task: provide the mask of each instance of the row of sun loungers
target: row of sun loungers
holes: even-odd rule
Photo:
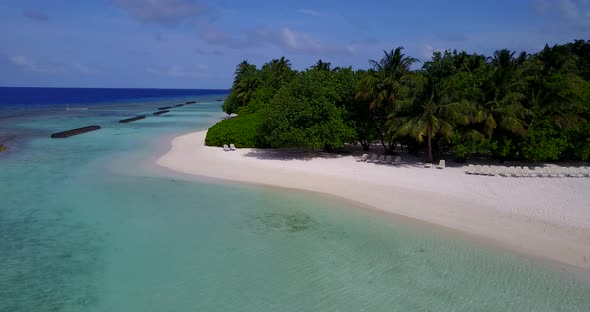
[[[229,146],[226,144],[223,145],[223,150],[226,151],[235,151],[236,149],[235,145],[234,144],[230,144]]]
[[[370,155],[368,154],[363,154],[358,160],[357,158],[357,162],[363,162],[379,164],[388,164],[395,165],[399,166],[401,163],[401,157],[399,156],[395,156],[394,158],[390,155],[381,155],[379,156],[375,154]]]
[[[545,167],[547,168],[536,167],[532,169],[528,167],[520,167],[516,166],[506,167],[499,167],[483,165],[469,165],[465,173],[472,175],[497,176],[508,177],[590,177],[590,168],[586,167]]]

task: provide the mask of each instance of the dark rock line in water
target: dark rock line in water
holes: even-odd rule
[[[136,117],[120,120],[119,123],[128,123],[139,120],[147,118],[144,116],[136,116]]]
[[[101,126],[97,125],[93,125],[84,127],[51,134],[51,138],[65,138],[101,129]],[[198,103],[195,101],[190,101],[183,104],[178,104],[174,106],[170,106],[162,107],[158,108],[159,112],[154,112],[153,115],[160,115],[165,114],[170,112],[169,108],[170,109],[183,106],[187,104],[193,104]],[[147,117],[143,116],[137,116],[135,117],[119,120],[119,123],[128,123],[144,119]],[[6,146],[0,145],[0,152],[7,150]]]
[[[65,131],[52,134],[50,138],[66,138],[68,137],[77,135],[101,129],[102,128],[98,125],[93,125],[80,128]]]

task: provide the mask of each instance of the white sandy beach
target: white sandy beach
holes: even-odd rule
[[[471,176],[464,173],[465,168],[452,165],[443,170],[425,168],[415,163],[403,163],[398,167],[356,162],[352,156],[330,157],[304,157],[283,151],[244,149],[228,152],[204,145],[205,131],[178,136],[173,140],[171,149],[156,162],[161,166],[184,173],[215,178],[319,192],[332,195],[373,207],[380,210],[432,223],[490,240],[511,249],[590,270],[590,178],[514,178]]]

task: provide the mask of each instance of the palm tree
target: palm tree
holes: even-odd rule
[[[580,113],[580,102],[576,92],[576,85],[583,82],[579,77],[572,72],[575,65],[575,57],[571,54],[566,46],[558,46],[550,47],[546,45],[544,49],[534,58],[529,61],[527,65],[526,71],[528,83],[527,94],[528,105],[532,111],[529,127],[534,127],[540,122],[549,119],[556,125],[560,127],[571,127],[579,119]]]
[[[235,97],[238,102],[238,107],[244,106],[248,104],[253,97],[259,85],[259,78],[255,75],[250,75],[242,78],[234,88],[233,92],[235,93]]]
[[[481,87],[472,94],[469,99],[476,107],[476,111],[473,116],[474,122],[483,124],[483,133],[490,138],[496,128],[499,127],[512,133],[522,135],[525,131],[525,123],[524,119],[527,111],[523,104],[526,98],[524,91],[526,86],[524,79],[522,79],[524,64],[527,59],[527,54],[524,52],[520,53],[518,57],[514,57],[514,52],[504,49],[495,52],[493,57],[488,58],[489,68],[479,73],[485,77]]]
[[[390,131],[394,131],[397,136],[411,136],[418,142],[423,144],[425,136],[428,143],[428,156],[429,162],[433,162],[432,140],[437,134],[447,138],[452,136],[455,124],[469,124],[470,120],[463,110],[464,103],[456,102],[452,102],[448,91],[448,87],[443,87],[436,77],[427,77],[426,82],[417,96],[413,105],[413,109],[409,116],[396,119],[393,115],[389,121]]]
[[[330,71],[331,69],[330,70],[331,63],[327,62],[323,62],[320,58],[316,64],[311,67],[312,69],[320,71]]]
[[[273,59],[268,65],[270,68],[270,72],[271,76],[270,80],[272,85],[277,89],[285,85],[291,76],[293,72],[290,66],[291,66],[290,61],[283,56],[279,59]]]
[[[234,73],[234,84],[237,84],[241,78],[242,77],[246,75],[255,71],[256,71],[256,66],[252,64],[251,64],[247,62],[249,61],[245,60],[236,66],[236,69]]]
[[[408,91],[407,85],[410,81],[405,79],[410,70],[410,66],[419,60],[412,57],[406,56],[402,53],[404,47],[399,47],[389,52],[384,51],[384,55],[380,61],[371,60],[369,61],[373,68],[361,80],[358,87],[357,98],[369,101],[369,108],[377,122],[379,136],[382,144],[387,153],[391,153],[393,149],[393,145],[390,141],[388,147],[385,143],[385,136],[387,132],[385,126],[388,117],[395,110],[395,106],[400,97]]]

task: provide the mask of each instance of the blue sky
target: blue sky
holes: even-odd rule
[[[230,88],[235,64],[245,59],[258,65],[285,55],[296,69],[304,69],[320,59],[331,62],[335,66],[368,67],[368,59],[380,59],[383,50],[404,46],[407,53],[425,62],[435,50],[456,49],[488,54],[499,48],[535,52],[546,44],[563,43],[576,39],[590,39],[590,0],[498,0],[494,1],[454,0],[445,1],[425,0],[404,1],[384,0],[348,1],[344,0],[250,1],[225,0],[217,1],[195,0],[12,0],[0,0],[0,86],[127,87],[191,88]]]

